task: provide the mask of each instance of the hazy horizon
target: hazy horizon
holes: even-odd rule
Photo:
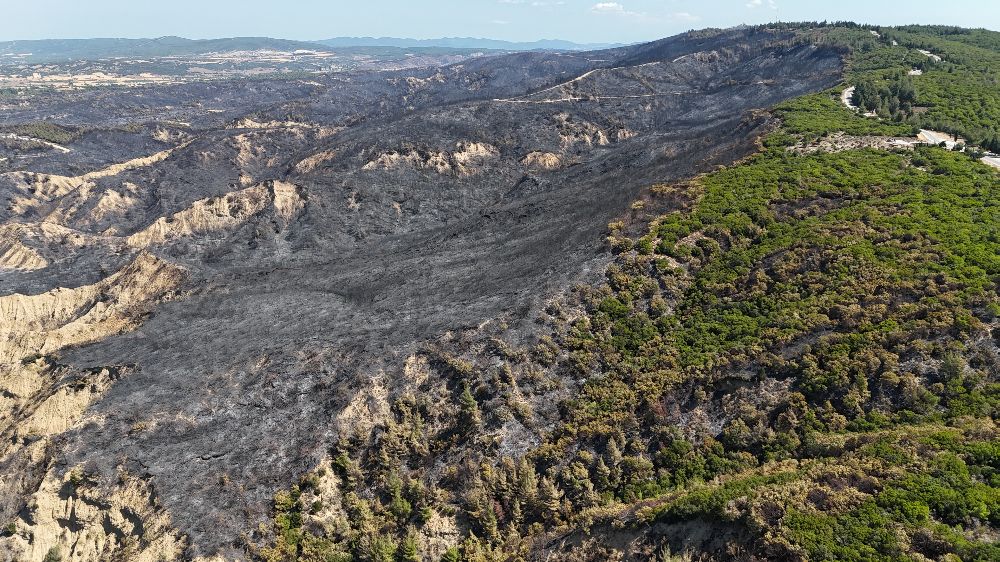
[[[282,41],[308,42],[319,42],[334,39],[390,39],[408,41],[465,40],[474,40],[516,43],[559,42],[566,42],[580,45],[595,44],[620,44],[624,45],[640,43],[644,41],[629,42],[611,41],[574,41],[558,37],[540,37],[535,39],[513,40],[496,37],[478,36],[449,36],[417,37],[386,35],[339,35],[306,39],[295,38],[270,35],[244,35],[197,37],[191,37],[175,34],[153,36],[103,36],[81,37],[51,37],[24,39],[13,39],[0,37],[0,42],[59,41],[116,40],[153,40],[171,38],[176,38],[194,41],[206,41],[230,39],[241,39],[264,38]]]
[[[673,35],[692,29],[766,23],[776,21],[853,21],[877,25],[939,24],[1000,29],[1000,12],[990,0],[968,0],[946,3],[918,0],[903,4],[854,0],[844,0],[835,4],[794,2],[787,0],[627,0],[600,3],[593,0],[443,0],[416,2],[397,0],[370,0],[361,10],[357,1],[288,0],[280,3],[262,0],[219,0],[209,3],[199,0],[176,0],[169,5],[141,4],[124,0],[95,0],[84,3],[68,0],[37,0],[33,3],[9,6],[0,25],[0,41],[51,39],[129,38],[141,39],[174,36],[195,39],[238,37],[267,37],[306,41],[343,37],[389,37],[411,39],[471,38],[521,42],[561,40],[579,43],[636,43]]]

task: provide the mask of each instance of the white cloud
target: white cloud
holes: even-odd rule
[[[756,8],[761,7],[765,4],[765,0],[751,0],[746,3],[746,7],[752,9]],[[767,7],[772,10],[776,10],[777,8],[776,0],[766,0]]]
[[[615,2],[602,2],[596,4],[591,7],[591,12],[608,13],[618,13],[622,14],[627,12],[622,4]]]
[[[491,21],[492,24],[497,25],[506,25],[510,24],[510,21],[506,20],[496,19]]]
[[[647,20],[651,19],[649,15],[644,12],[631,11],[625,8],[621,3],[615,2],[600,2],[592,6],[590,10],[591,12],[600,14],[621,16],[626,17],[643,20]]]

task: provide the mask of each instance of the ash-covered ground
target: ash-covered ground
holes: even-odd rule
[[[841,53],[825,48],[794,43],[777,34],[739,30],[685,35],[644,45],[590,53],[529,53],[472,59],[459,64],[405,71],[337,73],[305,79],[218,82],[38,94],[25,104],[6,107],[2,126],[52,121],[74,132],[64,147],[8,148],[7,171],[0,175],[0,303],[6,347],[0,348],[8,413],[0,417],[4,440],[0,470],[0,520],[42,528],[30,504],[47,482],[76,466],[111,490],[124,470],[152,487],[157,503],[186,541],[187,555],[234,554],[244,533],[268,517],[272,495],[318,462],[350,417],[344,408],[380,373],[392,383],[407,356],[425,341],[503,316],[510,321],[507,337],[528,342],[534,337],[533,313],[549,298],[601,274],[608,259],[607,228],[653,185],[687,178],[749,155],[771,119],[762,109],[793,96],[830,87],[841,78]],[[34,435],[24,430],[56,395],[104,370],[118,373],[91,395],[53,413]],[[29,369],[36,385],[15,389]],[[87,526],[63,518],[67,534]]]

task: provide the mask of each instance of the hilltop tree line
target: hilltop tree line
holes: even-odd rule
[[[854,90],[852,101],[856,106],[870,112],[874,112],[881,116],[888,117],[898,121],[913,114],[913,104],[917,101],[916,92],[912,80],[907,76],[898,76],[887,84],[880,87],[874,80],[866,79],[859,81]]]

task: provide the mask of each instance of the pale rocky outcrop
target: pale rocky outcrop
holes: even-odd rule
[[[494,146],[486,143],[460,141],[456,145],[456,149],[450,152],[444,151],[410,149],[402,151],[391,151],[382,153],[364,165],[362,170],[389,170],[407,167],[422,171],[433,171],[439,174],[455,174],[461,176],[470,176],[480,174],[486,166],[498,160],[501,152]]]
[[[291,183],[280,181],[271,182],[270,191],[271,200],[277,215],[284,220],[286,224],[295,218],[304,207],[305,203],[299,187]]]
[[[423,79],[410,76],[405,78],[406,84],[412,90],[418,90],[426,87],[431,84],[438,83],[438,84],[446,82],[446,77],[440,69],[433,75]]]
[[[559,169],[564,164],[561,156],[557,154],[549,152],[534,151],[525,156],[522,160],[522,164],[530,168],[537,170],[542,170],[547,171]]]
[[[254,142],[252,136],[248,134],[240,134],[231,138],[230,142],[237,152],[235,163],[239,169],[245,169],[266,156],[266,152],[263,145]]]
[[[245,117],[234,122],[230,128],[237,129],[262,129],[285,128],[312,128],[313,125],[306,123],[298,122],[290,120],[282,121],[273,120],[265,121],[260,120],[250,117]]]
[[[324,150],[305,158],[296,164],[295,168],[297,172],[304,173],[310,172],[332,159],[336,156],[336,151]]]
[[[498,149],[492,145],[486,143],[472,142],[463,142],[457,144],[458,150],[453,153],[452,157],[458,168],[460,173],[466,174],[473,173],[481,166],[488,162],[498,159],[500,154]]]
[[[168,217],[161,217],[144,229],[126,238],[127,244],[134,248],[146,248],[154,245],[167,243],[186,237],[192,237],[230,231],[244,224],[253,216],[270,208],[287,224],[304,208],[304,200],[298,187],[288,182],[274,181],[230,193],[220,197],[207,198],[197,201],[189,207]]]
[[[33,212],[43,213],[45,205],[78,189],[90,183],[80,177],[72,177],[26,172],[6,174],[6,178],[15,189],[8,209],[16,216],[26,216]]]
[[[116,176],[126,171],[150,166],[166,159],[177,150],[186,147],[188,143],[183,143],[177,147],[158,152],[151,155],[111,165],[105,168],[77,176],[67,176],[30,172],[9,172],[2,175],[13,187],[15,192],[11,198],[10,209],[16,215],[24,216],[33,211],[45,215],[53,210],[47,208],[58,202],[63,207],[73,207],[89,199],[90,192],[95,186],[94,182],[99,179]],[[59,202],[58,200],[80,190],[77,201]]]
[[[0,498],[28,498],[26,506],[0,541],[0,561],[41,561],[51,552],[57,552],[66,560],[95,562],[116,559],[148,561],[175,559],[184,546],[179,534],[173,531],[167,513],[157,505],[153,491],[146,481],[123,474],[110,487],[86,484],[80,468],[69,471],[52,462],[57,437],[87,421],[87,409],[109,389],[116,380],[129,374],[129,368],[112,367],[75,373],[39,355],[54,354],[66,346],[83,344],[136,328],[148,311],[182,285],[185,271],[148,253],[140,253],[131,263],[98,283],[74,288],[59,288],[36,295],[14,294],[0,297],[0,408],[0,465],[12,472],[0,475]],[[0,513],[18,509],[17,505],[0,499]]]
[[[409,167],[419,170],[432,170],[440,174],[451,172],[452,168],[445,153],[436,151],[422,153],[414,150],[403,152],[390,152],[382,153],[362,167],[363,170],[373,170],[380,169],[389,170],[404,167]]]
[[[78,177],[85,181],[90,181],[101,178],[117,175],[125,171],[149,166],[164,160],[174,153],[177,150],[185,147],[188,143],[184,143],[175,148],[172,148],[158,152],[148,156],[132,159],[125,162],[114,164],[103,169],[85,174]]]
[[[53,222],[42,221],[33,223],[14,223],[0,226],[0,271],[7,270],[30,271],[40,270],[59,262],[61,258],[83,249],[105,248],[114,251],[122,245],[120,241],[109,235],[114,233],[113,229],[105,234],[96,235],[69,228]]]
[[[0,561],[41,562],[49,552],[59,553],[63,560],[77,562],[102,562],[113,559],[140,562],[154,562],[179,559],[185,546],[184,538],[173,530],[169,516],[158,503],[147,481],[122,473],[112,489],[106,490],[89,482],[81,467],[77,467],[60,477],[55,470],[49,470],[37,491],[29,499],[27,511],[28,520],[20,519],[14,522],[14,535],[0,539]]]
[[[613,138],[618,142],[624,141],[635,137],[639,134],[632,130],[625,128],[617,128],[613,134]]]
[[[448,549],[460,543],[462,536],[462,532],[458,525],[454,515],[444,515],[434,512],[429,520],[424,524],[419,533],[418,542],[421,551],[431,560],[440,560]]]
[[[840,131],[807,143],[802,143],[788,148],[787,151],[803,154],[807,154],[819,152],[837,152],[867,148],[886,150],[901,149],[911,149],[923,141],[914,137],[893,137],[872,135],[864,136],[849,135]]]
[[[189,207],[168,217],[161,217],[152,224],[126,239],[129,246],[139,248],[166,243],[183,237],[201,235],[230,229],[243,223],[251,216],[265,209],[270,203],[266,187],[259,185],[222,196],[204,199],[197,201]]]
[[[54,201],[43,218],[43,222],[61,225],[71,225],[76,228],[89,229],[97,225],[118,222],[141,204],[143,188],[131,182],[123,182],[116,188],[101,189],[93,182],[85,182],[76,189]]]
[[[559,133],[562,149],[570,149],[577,145],[589,146],[608,146],[611,142],[606,131],[594,124],[586,121],[575,120],[567,113],[563,112],[555,115],[554,119]]]
[[[41,354],[52,353],[65,346],[96,341],[110,334],[117,333],[135,326],[138,316],[181,285],[184,278],[183,270],[152,255],[143,253],[120,271],[97,283],[74,288],[59,288],[37,295],[14,294],[0,297],[0,365],[15,363],[33,353]]]
[[[371,377],[369,384],[365,385],[340,412],[337,417],[337,425],[342,434],[364,434],[370,432],[373,427],[391,418],[390,397],[389,383],[381,372],[379,375]]]
[[[14,237],[14,233],[10,232],[11,229],[0,228],[0,270],[9,269],[27,271],[42,269],[48,265],[48,261],[35,250],[27,246]]]
[[[171,144],[178,144],[188,139],[189,135],[185,132],[181,130],[160,127],[153,133],[152,138],[160,142]]]
[[[153,165],[166,159],[178,149],[187,145],[183,144],[178,147],[165,150],[153,154],[110,165],[104,168],[76,176],[63,176],[59,175],[29,172],[12,172],[7,174],[21,180],[21,185],[30,191],[33,187],[34,195],[49,198],[58,197],[78,188],[87,183],[99,179],[118,175],[126,171]]]

